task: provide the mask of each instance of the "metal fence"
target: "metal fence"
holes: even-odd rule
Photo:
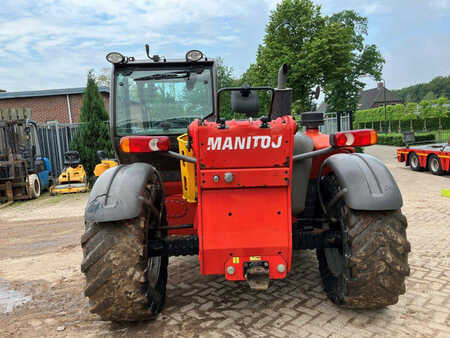
[[[37,132],[41,147],[39,153],[44,157],[48,157],[51,163],[54,176],[57,177],[62,171],[64,167],[64,153],[70,150],[70,144],[72,139],[75,134],[79,124],[61,124],[57,122],[49,122],[45,124],[38,124]]]
[[[353,129],[352,124],[352,112],[332,112],[328,113],[324,113],[324,125],[320,126],[320,133],[330,134],[335,133],[339,131],[349,130]]]

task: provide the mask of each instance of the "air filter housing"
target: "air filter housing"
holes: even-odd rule
[[[319,112],[306,112],[301,114],[301,122],[300,120],[301,125],[306,127],[309,128],[318,128],[319,126],[324,124],[324,122],[323,113]]]

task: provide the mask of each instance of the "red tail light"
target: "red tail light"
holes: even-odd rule
[[[168,151],[170,147],[170,142],[168,136],[127,136],[121,138],[120,143],[120,147],[123,152],[128,153],[141,153],[161,151]]]
[[[330,143],[336,147],[355,146],[367,146],[371,145],[376,144],[377,140],[377,132],[372,129],[362,129],[358,130],[352,130],[348,131],[340,132],[330,135]]]

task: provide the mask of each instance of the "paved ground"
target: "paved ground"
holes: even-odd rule
[[[383,159],[398,182],[404,198],[404,212],[409,220],[408,237],[413,248],[410,257],[411,275],[407,280],[407,291],[397,304],[386,309],[373,311],[353,311],[337,308],[327,299],[321,287],[316,258],[312,251],[295,254],[293,271],[286,280],[272,282],[270,290],[263,292],[250,291],[245,283],[229,283],[222,277],[204,277],[199,275],[199,266],[196,257],[175,258],[170,261],[167,305],[161,315],[155,321],[122,325],[102,322],[87,311],[87,301],[82,294],[83,277],[79,270],[81,255],[79,238],[83,230],[82,207],[87,195],[74,195],[74,208],[70,198],[57,201],[52,205],[43,203],[36,207],[37,200],[0,210],[0,336],[208,336],[212,337],[225,336],[247,337],[262,336],[276,337],[295,336],[387,336],[450,337],[450,198],[441,197],[441,189],[450,187],[450,177],[437,177],[430,174],[413,172],[394,160],[395,147],[375,146],[365,151]],[[11,303],[14,298],[25,303],[12,309]],[[62,218],[65,209],[68,217]],[[38,218],[38,222],[30,220]]]

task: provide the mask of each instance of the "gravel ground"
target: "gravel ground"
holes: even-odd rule
[[[441,197],[442,188],[450,189],[450,176],[438,177],[426,172],[413,172],[395,160],[395,147],[374,146],[365,150],[384,161],[397,181],[402,192],[404,201],[403,211],[409,220],[408,237],[412,246],[410,257],[411,275],[407,280],[407,293],[400,297],[399,303],[386,309],[370,311],[353,311],[336,308],[327,298],[321,287],[316,258],[312,251],[295,253],[293,270],[285,280],[272,282],[269,290],[262,292],[250,291],[245,283],[229,283],[221,276],[200,276],[197,257],[171,258],[169,268],[168,298],[165,308],[156,320],[133,324],[115,324],[99,321],[98,316],[88,313],[87,300],[82,294],[83,280],[79,267],[82,256],[79,239],[83,231],[83,213],[88,194],[70,195],[52,198],[48,196],[35,201],[18,203],[0,210],[0,336],[166,336],[251,337],[320,336],[389,336],[450,337],[450,210],[450,198]]]

